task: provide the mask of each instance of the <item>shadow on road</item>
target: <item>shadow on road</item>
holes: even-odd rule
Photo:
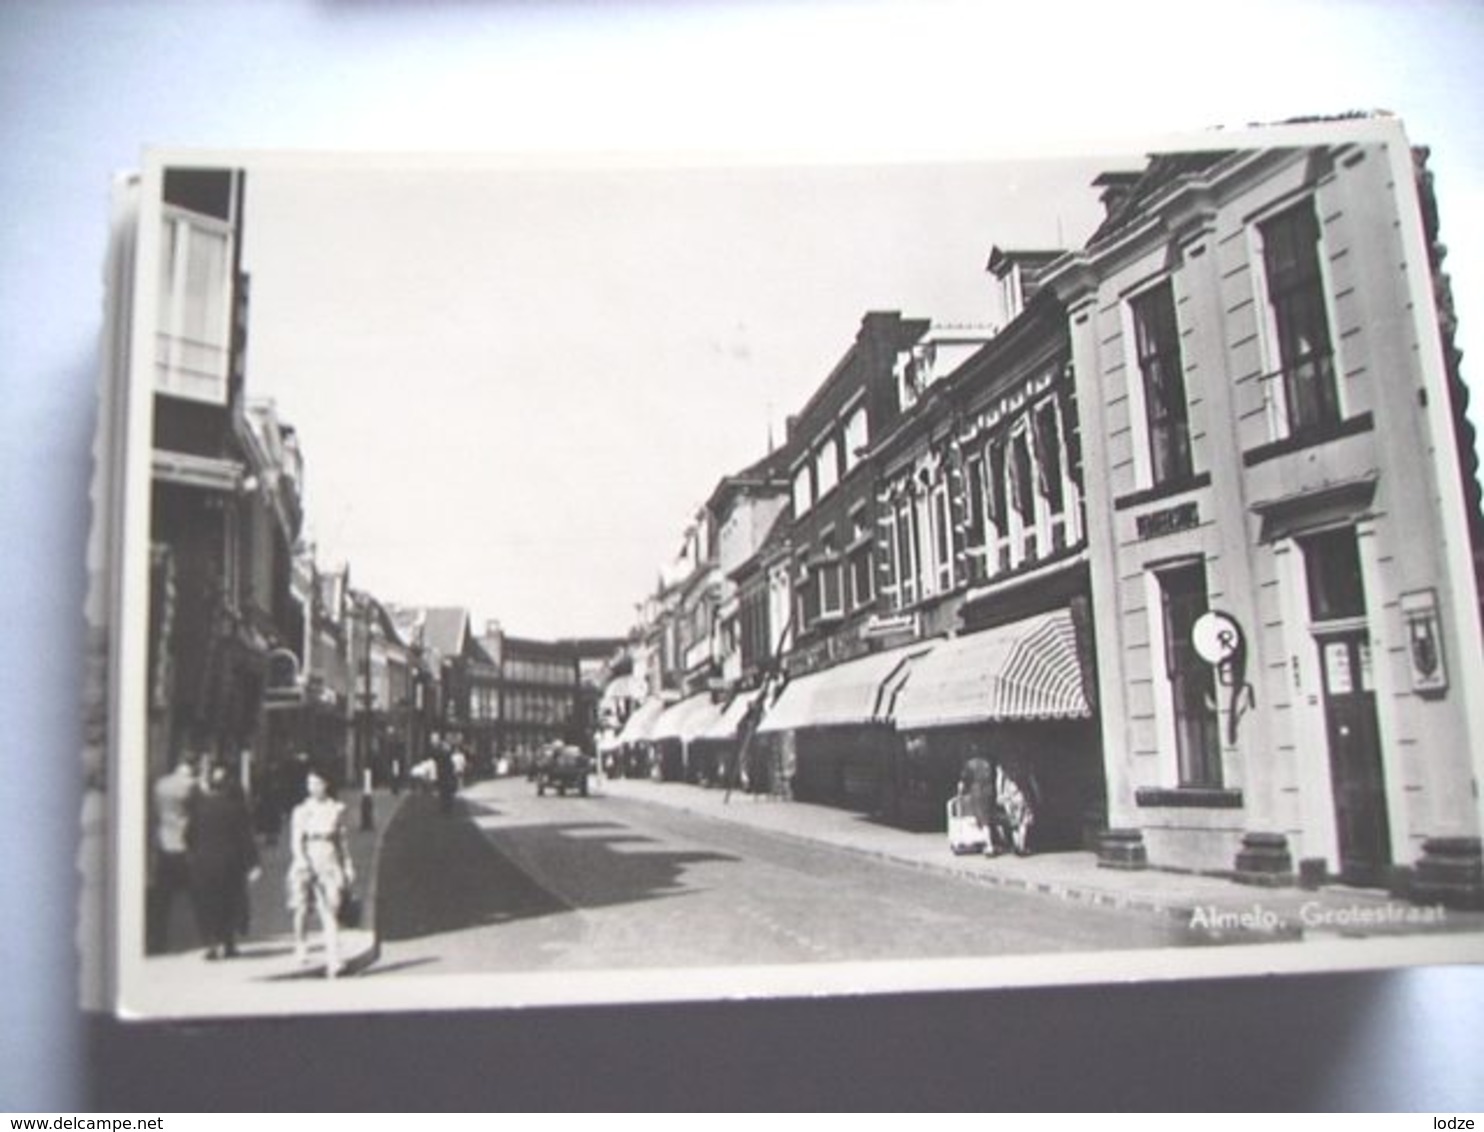
[[[451,814],[440,813],[436,798],[418,796],[410,798],[386,835],[380,872],[377,910],[381,939],[396,942],[486,925],[529,919],[573,910],[683,895],[682,872],[694,864],[735,862],[737,858],[712,852],[670,851],[616,822],[578,822],[500,827],[497,835],[504,852],[497,848],[474,820],[498,813],[490,807],[460,800]],[[541,876],[555,879],[562,896],[547,890],[519,865],[521,861],[539,862]]]

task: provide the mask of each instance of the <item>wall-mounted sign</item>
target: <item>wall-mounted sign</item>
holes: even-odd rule
[[[1213,610],[1200,616],[1192,626],[1190,643],[1200,658],[1215,667],[1219,684],[1231,689],[1228,713],[1228,743],[1234,746],[1237,742],[1240,718],[1245,711],[1255,707],[1255,691],[1246,678],[1247,651],[1244,633],[1236,619],[1225,613]]]
[[[1400,595],[1400,604],[1406,628],[1409,664],[1413,691],[1424,695],[1439,695],[1446,691],[1448,683],[1442,645],[1436,591],[1429,589]]]
[[[1198,618],[1192,629],[1192,644],[1199,656],[1208,664],[1219,665],[1231,659],[1242,645],[1241,629],[1234,619],[1223,613],[1211,611]]]
[[[905,633],[916,636],[918,627],[918,618],[916,613],[896,615],[874,615],[861,628],[861,634],[866,637],[878,637]]]
[[[1139,540],[1146,540],[1197,527],[1200,521],[1198,505],[1194,500],[1175,506],[1145,513],[1137,516],[1135,521]]]

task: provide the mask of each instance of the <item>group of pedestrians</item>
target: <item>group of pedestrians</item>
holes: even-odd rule
[[[1039,799],[1039,790],[1034,775],[1022,760],[1006,757],[993,762],[977,752],[965,761],[958,787],[959,796],[966,798],[976,822],[985,835],[985,855],[994,856],[1007,851],[1023,856],[1028,854],[1030,833],[1035,824]]]
[[[245,794],[226,766],[207,757],[197,760],[187,755],[153,784],[154,865],[147,906],[147,951],[154,955],[167,950],[171,913],[179,895],[188,893],[207,961],[233,958],[249,928],[250,888],[263,874]],[[296,959],[309,962],[308,933],[311,912],[316,914],[324,937],[327,975],[339,973],[338,921],[355,881],[354,863],[349,851],[343,804],[331,796],[329,780],[315,769],[307,769],[303,778],[304,797],[294,806],[290,818],[291,854],[285,885],[287,906],[292,915]]]

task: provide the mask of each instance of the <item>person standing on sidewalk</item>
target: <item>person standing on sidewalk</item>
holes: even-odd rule
[[[147,936],[147,953],[154,954],[167,950],[170,918],[178,894],[189,893],[190,877],[186,841],[190,803],[197,789],[194,762],[190,755],[182,754],[171,771],[155,781],[152,790],[154,817],[154,864],[147,900],[146,930]]]
[[[996,842],[994,826],[995,810],[995,768],[976,749],[966,761],[962,769],[958,786],[959,795],[968,797],[969,808],[978,826],[985,834],[985,855],[994,855]]]
[[[189,802],[189,820],[185,833],[192,900],[201,934],[208,947],[204,958],[211,960],[235,956],[237,935],[247,919],[247,886],[259,873],[259,859],[248,810],[239,792],[231,784],[226,766],[214,766]]]
[[[327,977],[338,976],[339,960],[338,915],[347,890],[355,881],[354,863],[349,852],[343,804],[330,796],[328,779],[313,769],[306,776],[307,797],[292,811],[290,824],[292,857],[287,879],[288,907],[293,916],[296,957],[301,964],[308,963],[308,919],[311,909],[317,914],[324,937]]]

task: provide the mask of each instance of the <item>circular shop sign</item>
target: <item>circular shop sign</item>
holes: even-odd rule
[[[1211,611],[1198,618],[1192,628],[1192,643],[1198,655],[1209,664],[1219,664],[1231,658],[1239,648],[1242,641],[1242,630],[1233,618],[1223,613]]]

